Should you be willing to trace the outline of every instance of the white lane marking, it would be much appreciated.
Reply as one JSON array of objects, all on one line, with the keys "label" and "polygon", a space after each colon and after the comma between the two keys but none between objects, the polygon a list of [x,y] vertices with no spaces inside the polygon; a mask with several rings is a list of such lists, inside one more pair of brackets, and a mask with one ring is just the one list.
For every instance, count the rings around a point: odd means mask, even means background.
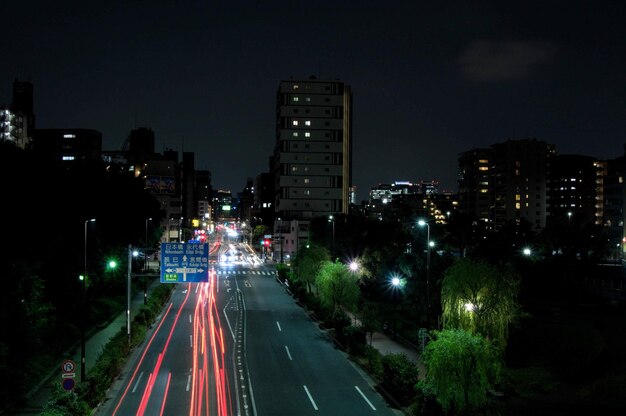
[{"label": "white lane marking", "polygon": [[315,402],[306,385],[303,385],[305,391],[307,395],[313,406],[314,410],[318,410],[318,408]]},{"label": "white lane marking", "polygon": [[196,289],[195,292],[197,295],[200,285],[196,285]]},{"label": "white lane marking", "polygon": [[192,323],[192,317],[190,313],[189,316],[189,322]]},{"label": "white lane marking", "polygon": [[367,398],[364,394],[360,389],[358,386],[354,386],[355,388],[358,392],[368,404],[375,412],[376,410],[376,409],[373,405]]},{"label": "white lane marking", "polygon": [[136,393],[135,392],[140,382],[144,372],[142,371],[139,376],[135,385],[132,391],[132,393]]},{"label": "white lane marking", "polygon": [[289,358],[289,360],[293,360],[289,350],[288,347],[289,346],[285,346],[286,351]]},{"label": "white lane marking", "polygon": [[282,329],[278,321],[276,321],[276,325],[277,325],[279,331],[282,332]]},{"label": "white lane marking", "polygon": [[189,391],[190,387],[191,379],[192,379],[192,375],[190,375],[192,374],[188,375],[188,379],[186,387],[186,391]]},{"label": "white lane marking", "polygon": [[192,335],[189,336],[190,340],[190,347],[193,348],[193,340]]}]

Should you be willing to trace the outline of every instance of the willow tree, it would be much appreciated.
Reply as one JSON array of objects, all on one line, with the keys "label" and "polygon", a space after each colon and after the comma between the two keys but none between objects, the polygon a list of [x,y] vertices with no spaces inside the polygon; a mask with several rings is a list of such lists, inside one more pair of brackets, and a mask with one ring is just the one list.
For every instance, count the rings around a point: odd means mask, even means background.
[{"label": "willow tree", "polygon": [[345,309],[353,312],[360,296],[360,289],[358,284],[359,276],[349,270],[345,264],[338,262],[327,262],[323,263],[317,275],[316,284],[321,302],[325,306],[330,309],[334,318],[340,310]]},{"label": "willow tree", "polygon": [[506,349],[508,337],[508,327],[518,314],[518,304],[519,280],[515,272],[509,267],[497,267],[480,260],[462,259],[446,270],[442,284],[442,304],[443,312],[442,316],[444,329],[459,328],[480,334],[490,340],[502,353]]},{"label": "willow tree", "polygon": [[487,402],[487,391],[498,383],[501,369],[496,348],[481,336],[473,334],[463,329],[444,330],[435,332],[435,339],[427,345],[423,356],[423,360],[426,371],[425,377],[418,385],[424,390],[432,392],[447,414],[476,414]]}]

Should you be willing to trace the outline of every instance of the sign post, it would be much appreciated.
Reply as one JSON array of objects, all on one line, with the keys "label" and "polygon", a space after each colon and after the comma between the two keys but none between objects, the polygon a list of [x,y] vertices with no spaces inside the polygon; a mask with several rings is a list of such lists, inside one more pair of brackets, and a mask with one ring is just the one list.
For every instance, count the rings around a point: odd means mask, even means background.
[{"label": "sign post", "polygon": [[208,282],[208,266],[209,252],[207,243],[161,243],[161,270],[160,283],[199,283]]},{"label": "sign post", "polygon": [[61,366],[62,374],[62,386],[64,390],[68,391],[72,391],[75,386],[75,381],[74,379],[76,375],[75,371],[76,369],[76,365],[74,361],[68,359],[63,362]]}]

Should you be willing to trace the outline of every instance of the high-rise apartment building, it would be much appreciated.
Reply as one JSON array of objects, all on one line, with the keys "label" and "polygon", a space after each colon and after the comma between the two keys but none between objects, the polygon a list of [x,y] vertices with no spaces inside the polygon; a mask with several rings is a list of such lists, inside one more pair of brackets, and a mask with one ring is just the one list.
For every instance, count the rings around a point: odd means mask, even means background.
[{"label": "high-rise apartment building", "polygon": [[489,189],[490,181],[490,149],[482,149],[476,148],[460,154],[458,160],[459,167],[458,182],[459,211],[464,214],[483,222],[488,222],[489,218],[491,202],[490,199],[491,194]]},{"label": "high-rise apartment building", "polygon": [[554,146],[545,142],[534,139],[525,139],[521,140],[510,140],[492,145],[487,149],[475,149],[459,154],[459,184],[460,212],[488,222],[490,227],[497,230],[508,222],[520,223],[523,219],[529,223],[533,230],[540,230],[546,227],[547,205],[547,189],[549,161],[554,154]]},{"label": "high-rise apartment building", "polygon": [[283,219],[306,219],[340,213],[348,214],[351,184],[352,114],[352,97],[350,87],[339,81],[322,81],[312,77],[307,80],[290,80],[280,82],[277,94],[277,116],[276,141],[272,167],[275,183],[275,215]]},{"label": "high-rise apartment building", "polygon": [[600,176],[602,171],[596,159],[590,156],[576,155],[555,155],[550,162],[548,193],[548,222],[553,221],[560,222],[571,221],[573,216],[577,222],[596,223],[602,211],[596,200],[601,185]]}]

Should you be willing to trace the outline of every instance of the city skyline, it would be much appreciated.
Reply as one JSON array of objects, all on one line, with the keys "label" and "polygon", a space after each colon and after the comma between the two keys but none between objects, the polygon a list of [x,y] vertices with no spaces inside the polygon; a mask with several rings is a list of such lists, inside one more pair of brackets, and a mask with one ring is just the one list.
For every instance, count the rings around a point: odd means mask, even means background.
[{"label": "city skyline", "polygon": [[214,187],[239,192],[247,179],[267,170],[275,142],[275,93],[281,80],[309,78],[339,79],[351,87],[354,95],[354,152],[353,179],[359,200],[366,199],[370,187],[399,180],[440,180],[441,189],[455,190],[458,153],[511,139],[532,138],[555,144],[558,154],[581,154],[608,160],[622,155],[626,120],[623,116],[624,69],[624,6],[606,3],[590,5],[579,2],[526,2],[522,5],[479,2],[438,5],[399,1],[378,8],[378,3],[363,1],[357,6],[322,1],[313,8],[299,2],[244,2],[238,5],[195,2],[187,5],[142,1],[109,5],[69,1],[59,4],[29,1],[7,5],[9,19],[0,30],[0,45],[8,58],[0,69],[0,103],[11,104],[11,82],[16,78],[33,82],[37,128],[91,128],[103,133],[103,150],[118,149],[135,126],[154,129],[158,153],[166,147],[196,153],[196,168],[212,170]]}]

